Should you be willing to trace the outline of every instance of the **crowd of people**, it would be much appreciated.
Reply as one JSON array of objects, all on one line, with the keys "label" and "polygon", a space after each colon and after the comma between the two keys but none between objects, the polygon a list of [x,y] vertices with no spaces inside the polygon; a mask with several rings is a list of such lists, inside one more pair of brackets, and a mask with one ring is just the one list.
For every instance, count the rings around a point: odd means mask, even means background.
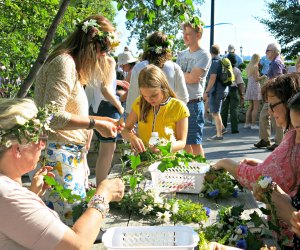
[{"label": "crowd of people", "polygon": [[[238,163],[230,159],[222,159],[212,167],[218,170],[223,168],[234,176],[242,186],[254,191],[257,199],[263,200],[261,190],[255,189],[254,184],[261,175],[271,176],[278,187],[273,196],[275,204],[289,213],[279,213],[280,218],[295,232],[294,249],[298,249],[300,232],[299,192],[300,188],[299,168],[300,158],[300,73],[286,73],[279,46],[274,43],[268,44],[265,58],[254,53],[246,69],[248,80],[247,89],[241,74],[242,58],[237,55],[233,45],[229,45],[226,57],[232,66],[235,81],[229,86],[225,86],[221,77],[223,69],[219,45],[213,45],[208,53],[201,45],[203,30],[202,25],[194,26],[189,23],[183,23],[183,39],[187,49],[178,54],[176,64],[172,59],[172,40],[165,34],[158,31],[152,33],[145,39],[143,53],[139,60],[127,49],[119,55],[116,62],[110,53],[119,44],[113,24],[102,15],[92,15],[77,25],[73,33],[57,46],[48,57],[35,79],[34,101],[30,99],[0,99],[0,204],[1,210],[0,249],[87,249],[93,244],[99,232],[101,223],[109,209],[109,202],[123,199],[124,185],[120,179],[108,179],[117,140],[120,136],[129,142],[134,153],[141,153],[149,148],[156,153],[160,152],[157,145],[149,142],[152,133],[157,133],[160,138],[171,142],[171,152],[185,150],[191,154],[204,156],[203,139],[205,112],[210,111],[216,125],[216,135],[207,139],[211,141],[223,141],[223,133],[227,131],[228,111],[230,112],[231,133],[239,133],[237,107],[247,101],[249,105],[246,115],[245,128],[259,130],[260,141],[254,145],[258,148],[267,147],[273,151],[264,161],[245,159]],[[44,180],[45,175],[53,177],[67,189],[84,198],[88,187],[89,168],[86,157],[94,131],[100,144],[96,168],[96,192],[88,204],[88,208],[74,224],[71,214],[72,206],[64,200],[51,194]],[[30,190],[22,188],[21,176],[29,172],[32,179]],[[276,130],[275,144],[270,144],[271,126]],[[211,249],[227,249],[217,243],[211,243]],[[264,102],[259,118],[259,126],[256,123],[261,101]],[[33,123],[41,129],[26,132]],[[52,113],[44,110],[51,104],[56,105]],[[300,72],[300,59],[298,59],[295,70]],[[47,112],[45,116],[40,116],[41,109]],[[43,161],[38,161],[43,150]],[[116,71],[121,71],[123,76],[118,75]]]}]

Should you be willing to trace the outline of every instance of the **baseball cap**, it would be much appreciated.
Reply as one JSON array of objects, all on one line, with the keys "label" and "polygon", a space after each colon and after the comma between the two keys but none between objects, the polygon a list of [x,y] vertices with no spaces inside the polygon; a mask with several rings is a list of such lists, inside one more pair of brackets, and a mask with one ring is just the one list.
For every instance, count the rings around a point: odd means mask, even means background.
[{"label": "baseball cap", "polygon": [[119,54],[118,56],[117,63],[119,66],[122,65],[128,64],[131,63],[138,61],[139,60],[131,55],[133,54],[129,51],[125,51],[125,52]]},{"label": "baseball cap", "polygon": [[229,52],[234,52],[235,50],[234,45],[230,44],[229,46],[228,44],[228,52],[231,53]]}]

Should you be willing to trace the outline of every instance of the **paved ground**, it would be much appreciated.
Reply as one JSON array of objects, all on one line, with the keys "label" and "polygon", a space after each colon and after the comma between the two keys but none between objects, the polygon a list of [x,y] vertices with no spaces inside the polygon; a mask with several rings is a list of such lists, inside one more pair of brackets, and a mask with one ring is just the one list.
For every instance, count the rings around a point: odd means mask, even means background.
[{"label": "paved ground", "polygon": [[[245,158],[255,158],[263,160],[271,151],[264,149],[258,149],[253,146],[253,144],[259,141],[258,134],[258,130],[254,130],[248,129],[243,128],[243,124],[239,124],[239,134],[234,134],[228,133],[223,136],[223,141],[208,141],[207,138],[213,136],[215,133],[215,126],[206,126],[204,130],[204,134],[203,145],[207,160],[215,161],[219,159],[226,158],[230,158],[238,161]],[[229,131],[230,129],[230,123],[229,125]]]}]

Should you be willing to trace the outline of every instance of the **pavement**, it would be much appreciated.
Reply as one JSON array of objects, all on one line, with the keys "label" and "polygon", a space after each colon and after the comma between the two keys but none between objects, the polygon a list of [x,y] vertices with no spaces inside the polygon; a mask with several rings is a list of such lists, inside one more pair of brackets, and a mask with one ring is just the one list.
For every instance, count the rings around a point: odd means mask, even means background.
[{"label": "pavement", "polygon": [[258,159],[263,160],[272,152],[265,148],[261,149],[256,148],[253,144],[259,142],[259,130],[253,130],[249,128],[243,128],[244,124],[239,124],[239,133],[235,134],[230,134],[230,122],[227,127],[228,133],[223,135],[223,141],[209,141],[206,139],[216,134],[214,125],[210,126],[205,126],[204,131],[203,146],[205,154],[206,159],[214,162],[220,159],[225,158],[230,158],[234,160],[239,161],[245,158],[254,158]]}]

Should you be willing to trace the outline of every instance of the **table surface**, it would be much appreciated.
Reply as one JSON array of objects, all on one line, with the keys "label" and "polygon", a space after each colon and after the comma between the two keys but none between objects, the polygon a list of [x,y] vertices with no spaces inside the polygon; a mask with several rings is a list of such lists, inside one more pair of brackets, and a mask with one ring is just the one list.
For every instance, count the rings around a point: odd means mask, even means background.
[{"label": "table surface", "polygon": [[[179,193],[172,195],[179,199],[186,200],[191,200],[194,202],[204,204],[204,206],[209,207],[211,211],[209,218],[205,225],[209,225],[216,221],[216,217],[218,212],[218,207],[223,206],[233,206],[244,205],[244,210],[243,216],[248,219],[248,215],[256,211],[261,215],[258,205],[251,192],[246,190],[239,193],[237,198],[232,197],[225,199],[220,199],[214,200],[201,197],[197,194]],[[152,223],[142,218],[135,215],[130,216],[129,214],[125,214],[119,211],[111,210],[107,217],[103,222],[101,229],[105,230],[112,227],[119,227],[142,226],[150,226]],[[93,250],[101,250],[106,249],[102,243],[98,243],[93,245]],[[111,177],[117,176],[119,166],[113,166]],[[200,227],[196,224],[187,224],[195,228]],[[176,224],[170,224],[173,225],[184,225],[181,223]]]}]

